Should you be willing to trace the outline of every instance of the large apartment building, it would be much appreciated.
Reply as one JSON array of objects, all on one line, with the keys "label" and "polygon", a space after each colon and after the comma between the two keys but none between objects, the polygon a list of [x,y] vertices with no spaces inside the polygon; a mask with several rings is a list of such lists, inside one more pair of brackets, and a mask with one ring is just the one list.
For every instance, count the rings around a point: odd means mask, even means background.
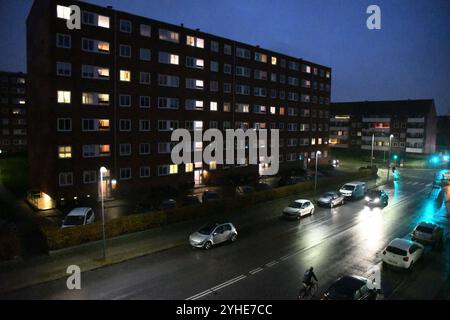
[{"label": "large apartment building", "polygon": [[[109,196],[134,192],[165,185],[177,186],[199,184],[228,175],[264,174],[264,165],[223,165],[201,162],[178,165],[172,163],[170,155],[172,144],[170,139],[173,129],[205,130],[209,128],[228,129],[280,129],[280,171],[292,167],[303,167],[312,162],[317,151],[321,151],[321,161],[325,161],[328,155],[328,137],[331,69],[315,63],[192,29],[118,11],[110,7],[102,7],[79,1],[55,0],[35,1],[27,20],[28,91],[29,101],[31,184],[49,203],[75,197],[96,197],[100,188]],[[71,14],[70,4],[81,7],[81,30],[69,30],[65,22]],[[99,169],[102,165],[108,169],[103,184],[99,179]],[[195,145],[194,149],[201,149],[205,145]]]},{"label": "large apartment building", "polygon": [[373,101],[332,103],[331,107],[330,130],[330,148],[347,148],[371,150],[373,137],[374,141],[374,150],[381,151],[388,151],[391,138],[393,152],[400,154],[406,153],[415,154],[427,154],[434,153],[436,149],[436,130],[437,120],[434,100],[428,100]]},{"label": "large apartment building", "polygon": [[0,153],[5,154],[9,153],[22,152],[27,150],[27,117],[26,92],[25,88],[26,84],[26,74],[19,72],[15,73],[11,72],[0,71]]}]

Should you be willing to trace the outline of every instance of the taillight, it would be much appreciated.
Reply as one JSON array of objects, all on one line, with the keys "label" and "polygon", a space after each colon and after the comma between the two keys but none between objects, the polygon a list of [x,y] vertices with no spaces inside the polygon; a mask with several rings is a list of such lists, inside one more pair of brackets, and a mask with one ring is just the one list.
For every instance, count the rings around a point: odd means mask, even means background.
[{"label": "taillight", "polygon": [[384,256],[386,254],[386,250],[384,250],[383,253]]},{"label": "taillight", "polygon": [[404,261],[406,262],[409,261],[409,257],[404,257],[403,260]]}]

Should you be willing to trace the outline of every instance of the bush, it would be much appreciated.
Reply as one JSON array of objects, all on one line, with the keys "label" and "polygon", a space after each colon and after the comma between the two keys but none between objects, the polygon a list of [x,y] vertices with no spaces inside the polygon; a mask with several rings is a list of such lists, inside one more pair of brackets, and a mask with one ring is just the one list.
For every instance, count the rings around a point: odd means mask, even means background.
[{"label": "bush", "polygon": [[[106,234],[107,238],[115,237],[123,234],[141,231],[167,224],[199,218],[211,214],[231,212],[234,210],[247,207],[252,205],[309,191],[314,187],[314,181],[309,181],[302,183],[248,194],[230,199],[226,198],[221,201],[213,202],[200,205],[177,208],[169,211],[161,212],[162,211],[140,214],[133,214],[109,221],[105,225]],[[102,239],[102,224],[98,222],[89,225],[66,228],[62,229],[53,225],[42,225],[41,229],[47,241],[48,250],[55,250]],[[348,182],[349,180],[363,178],[371,175],[371,169],[350,174],[324,179],[319,181],[319,185],[330,185]]]},{"label": "bush", "polygon": [[15,257],[20,255],[20,241],[17,234],[13,232],[1,232],[0,235],[0,261],[4,261],[9,260]]}]

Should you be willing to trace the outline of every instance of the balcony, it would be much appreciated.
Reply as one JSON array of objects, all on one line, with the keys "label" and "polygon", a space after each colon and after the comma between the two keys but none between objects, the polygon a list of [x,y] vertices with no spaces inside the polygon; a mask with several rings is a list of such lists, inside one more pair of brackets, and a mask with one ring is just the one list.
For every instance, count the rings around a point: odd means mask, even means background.
[{"label": "balcony", "polygon": [[409,153],[423,153],[423,149],[422,148],[418,148],[406,147],[406,152]]},{"label": "balcony", "polygon": [[408,128],[406,132],[409,134],[409,133],[414,134],[423,134],[424,132],[424,128]]},{"label": "balcony", "polygon": [[422,138],[418,137],[407,137],[406,142],[410,144],[414,144],[418,143],[422,144],[423,142],[423,136]]},{"label": "balcony", "polygon": [[362,120],[364,122],[390,122],[391,120],[391,118],[389,117],[363,117]]},{"label": "balcony", "polygon": [[[379,151],[389,151],[389,146],[380,146],[374,145],[374,150]],[[366,150],[370,150],[372,149],[371,145],[361,145],[361,149]]]}]

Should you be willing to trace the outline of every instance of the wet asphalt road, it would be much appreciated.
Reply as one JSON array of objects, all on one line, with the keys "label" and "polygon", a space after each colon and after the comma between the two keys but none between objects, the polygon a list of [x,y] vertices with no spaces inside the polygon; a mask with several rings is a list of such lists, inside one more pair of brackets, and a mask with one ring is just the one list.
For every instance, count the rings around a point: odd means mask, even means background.
[{"label": "wet asphalt road", "polygon": [[[415,265],[413,272],[404,272],[381,267],[381,251],[395,237],[406,238],[416,224],[423,220],[436,222],[448,230],[450,226],[448,221],[450,205],[445,203],[449,190],[432,189],[433,170],[404,170],[394,187],[386,187],[390,197],[389,205],[383,209],[366,209],[363,200],[347,203],[343,206],[331,209],[326,208],[316,209],[315,215],[296,221],[291,221],[275,218],[254,226],[239,230],[239,238],[236,243],[221,245],[209,251],[193,249],[187,245],[97,270],[82,273],[81,290],[68,290],[64,279],[54,281],[8,293],[3,298],[36,299],[253,299],[295,299],[303,272],[312,264],[319,279],[319,294],[340,276],[348,274],[367,276],[372,268],[381,268],[381,285],[384,298],[391,299],[415,298],[434,299],[448,273],[450,258],[448,240],[441,250],[432,250],[427,247],[425,257]],[[282,207],[272,208],[281,212]]]}]

